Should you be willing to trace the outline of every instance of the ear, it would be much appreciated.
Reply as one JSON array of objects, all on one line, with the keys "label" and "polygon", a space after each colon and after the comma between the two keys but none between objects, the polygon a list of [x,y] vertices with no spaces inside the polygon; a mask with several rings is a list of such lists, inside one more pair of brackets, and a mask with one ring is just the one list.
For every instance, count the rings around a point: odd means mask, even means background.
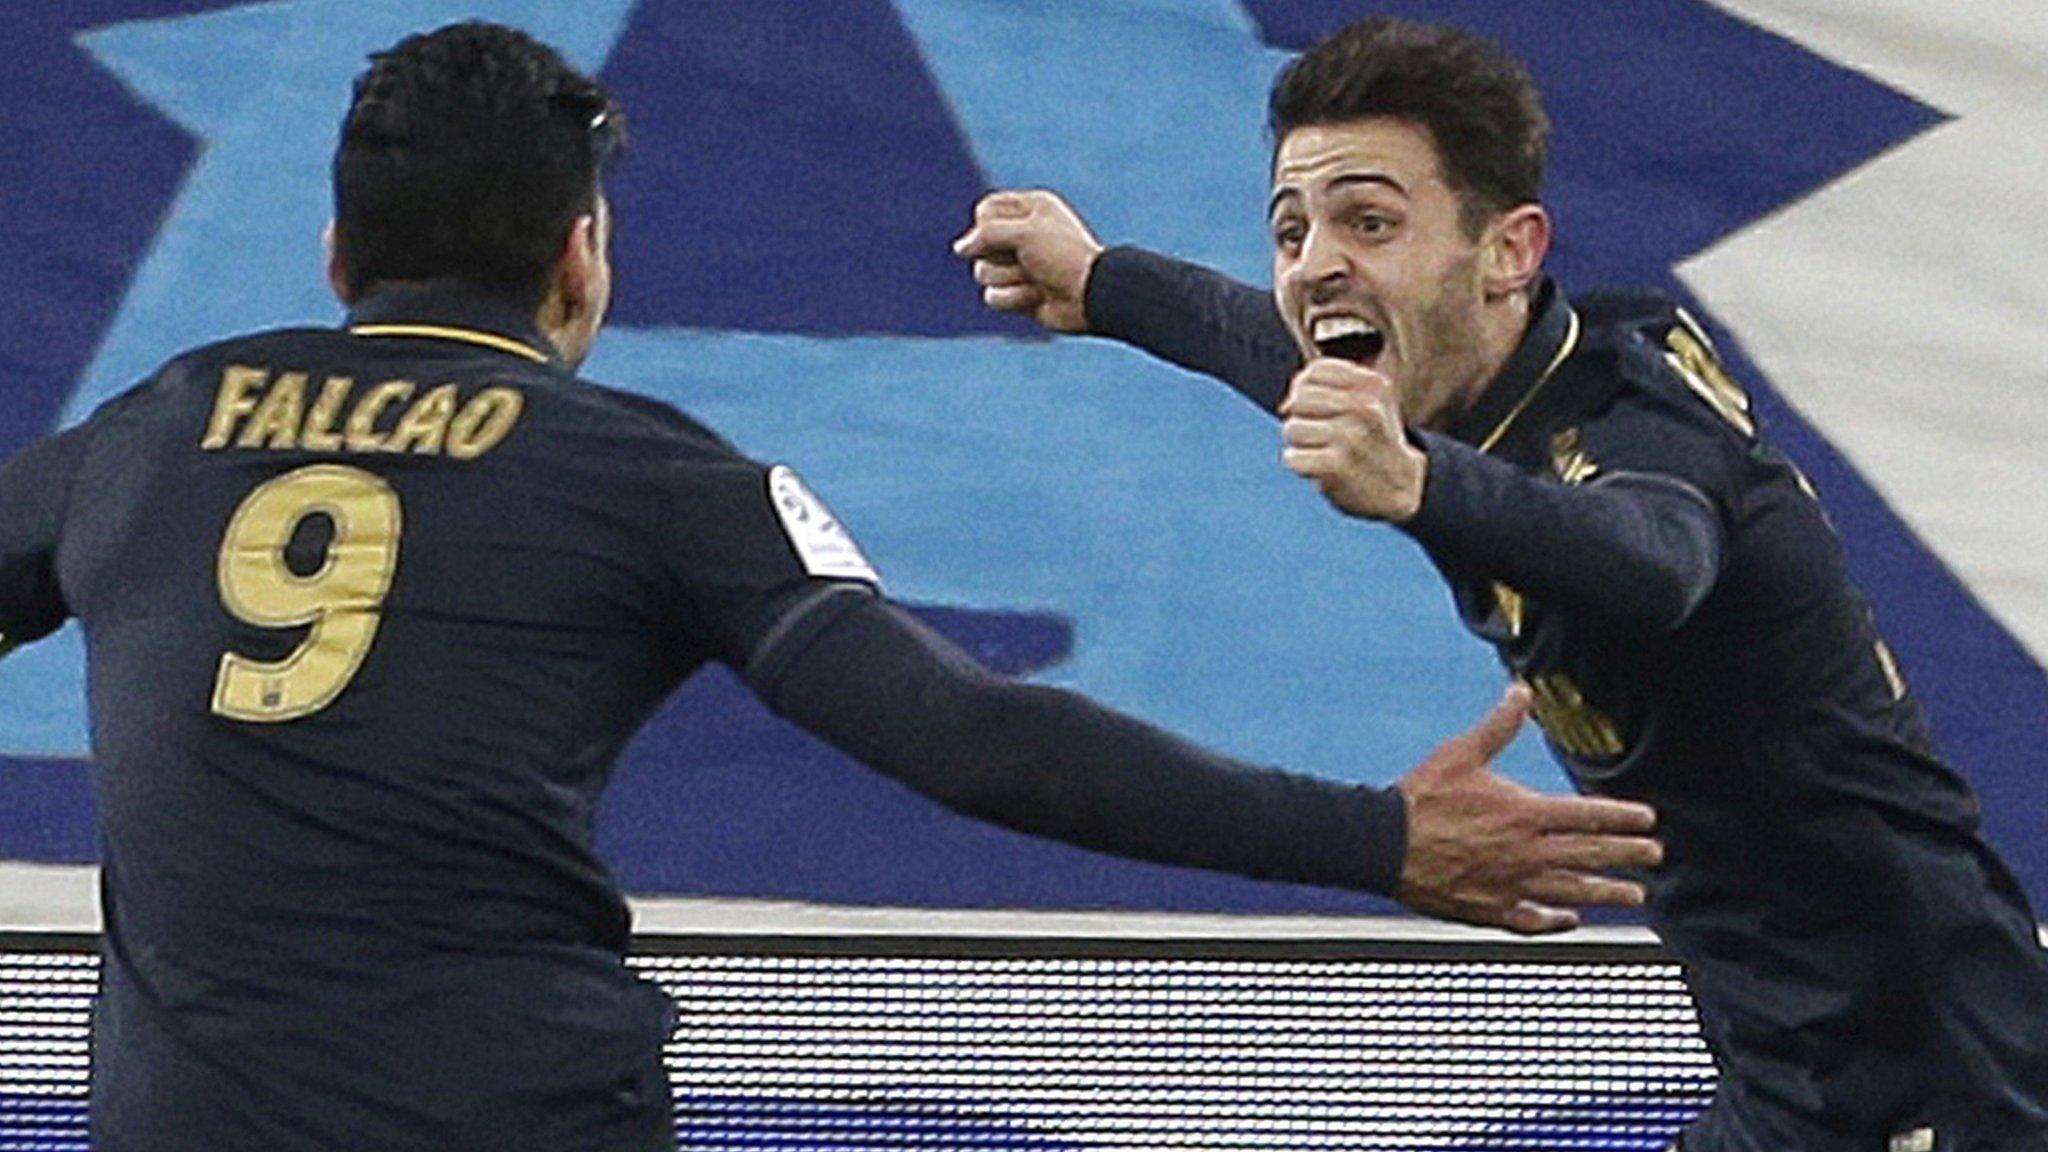
[{"label": "ear", "polygon": [[593,298],[603,256],[603,242],[597,217],[592,213],[576,217],[568,234],[556,268],[554,291],[566,319],[580,316],[595,306]]},{"label": "ear", "polygon": [[329,285],[337,299],[346,307],[354,304],[354,294],[350,286],[344,255],[340,249],[336,223],[331,218],[322,230],[322,243],[325,254],[326,271]]},{"label": "ear", "polygon": [[1522,204],[1506,211],[1489,227],[1486,251],[1484,289],[1488,298],[1499,298],[1525,290],[1540,272],[1551,242],[1552,224],[1546,210],[1536,204]]}]

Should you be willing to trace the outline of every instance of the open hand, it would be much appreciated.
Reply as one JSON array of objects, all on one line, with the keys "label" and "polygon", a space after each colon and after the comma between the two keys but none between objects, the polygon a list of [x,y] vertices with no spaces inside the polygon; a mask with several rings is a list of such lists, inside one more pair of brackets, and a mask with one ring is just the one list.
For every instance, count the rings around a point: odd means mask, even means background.
[{"label": "open hand", "polygon": [[1492,771],[1489,764],[1513,738],[1529,711],[1529,690],[1518,683],[1476,728],[1447,742],[1397,784],[1408,806],[1408,847],[1397,898],[1408,907],[1426,914],[1528,934],[1556,933],[1577,926],[1576,906],[1639,906],[1646,896],[1642,884],[1606,875],[1616,870],[1653,868],[1663,860],[1662,844],[1650,837],[1656,814],[1646,805],[1614,799],[1549,795],[1521,786]]}]

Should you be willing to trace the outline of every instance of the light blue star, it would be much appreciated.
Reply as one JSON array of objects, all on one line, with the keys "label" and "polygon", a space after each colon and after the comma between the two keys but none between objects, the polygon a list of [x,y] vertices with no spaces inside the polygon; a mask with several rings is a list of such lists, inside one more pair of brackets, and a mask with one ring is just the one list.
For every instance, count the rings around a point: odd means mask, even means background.
[{"label": "light blue star", "polygon": [[[1501,682],[1483,648],[1458,634],[1439,582],[1402,537],[1341,519],[1280,466],[1273,422],[1221,388],[1097,342],[1024,343],[992,339],[818,338],[681,330],[610,332],[589,367],[592,377],[679,404],[757,454],[795,464],[853,528],[898,595],[913,600],[1055,612],[1075,622],[1075,656],[1048,676],[1241,755],[1381,783],[1484,708]],[[599,67],[622,29],[629,3],[292,0],[176,20],[118,25],[85,38],[97,58],[207,144],[66,417],[76,420],[176,348],[271,324],[332,322],[337,312],[321,280],[318,235],[328,211],[326,164],[350,80],[368,50],[463,14],[523,24],[589,70]],[[898,6],[986,171],[997,184],[1040,183],[1064,189],[1108,238],[1131,237],[1252,277],[1261,276],[1265,149],[1260,129],[1265,89],[1282,56],[1263,46],[1242,9],[1221,0],[1138,0],[1118,5],[1030,0],[899,0]],[[44,728],[37,751],[84,750],[82,707]],[[78,684],[76,643],[42,646],[34,674]],[[1509,761],[1518,776],[1552,786],[1558,775],[1525,741]],[[0,728],[22,710],[15,679],[0,679]]]},{"label": "light blue star", "polygon": [[86,34],[81,42],[100,62],[205,145],[122,303],[108,335],[65,412],[71,423],[151,371],[172,351],[245,331],[288,324],[333,323],[340,313],[325,281],[320,235],[332,209],[328,167],[353,78],[363,69],[368,54],[408,34],[463,18],[490,19],[522,27],[559,48],[574,64],[594,71],[610,55],[634,0],[468,0],[285,0],[186,17],[120,24]]}]

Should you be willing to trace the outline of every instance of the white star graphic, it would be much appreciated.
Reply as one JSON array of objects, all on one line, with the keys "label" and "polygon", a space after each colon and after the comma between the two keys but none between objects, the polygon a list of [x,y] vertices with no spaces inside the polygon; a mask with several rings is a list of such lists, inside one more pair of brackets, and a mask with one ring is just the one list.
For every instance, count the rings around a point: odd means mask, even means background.
[{"label": "white star graphic", "polygon": [[1981,0],[1932,5],[1916,0],[1717,0],[1720,5],[1825,57],[1859,69],[1955,118],[1683,264],[1679,274],[1739,336],[1782,394],[1822,429],[2038,660],[2048,659],[2048,519],[2034,503],[2048,488],[2048,232],[2039,219],[2048,181],[2048,6]]}]

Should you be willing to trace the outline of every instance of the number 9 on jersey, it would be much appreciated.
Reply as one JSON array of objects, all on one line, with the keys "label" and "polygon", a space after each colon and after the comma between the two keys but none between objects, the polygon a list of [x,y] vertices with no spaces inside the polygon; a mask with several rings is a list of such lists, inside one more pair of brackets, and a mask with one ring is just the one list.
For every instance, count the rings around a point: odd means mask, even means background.
[{"label": "number 9 on jersey", "polygon": [[[231,651],[222,654],[212,699],[213,713],[245,722],[278,723],[307,717],[329,706],[358,674],[375,640],[398,561],[403,516],[398,496],[385,480],[362,469],[339,465],[315,465],[292,471],[260,485],[241,504],[229,522],[218,558],[218,583],[223,606],[240,621],[266,629],[311,628],[302,643],[281,661],[265,662]],[[334,525],[322,565],[308,576],[297,575],[287,562],[287,549],[307,518],[325,514]]]}]

